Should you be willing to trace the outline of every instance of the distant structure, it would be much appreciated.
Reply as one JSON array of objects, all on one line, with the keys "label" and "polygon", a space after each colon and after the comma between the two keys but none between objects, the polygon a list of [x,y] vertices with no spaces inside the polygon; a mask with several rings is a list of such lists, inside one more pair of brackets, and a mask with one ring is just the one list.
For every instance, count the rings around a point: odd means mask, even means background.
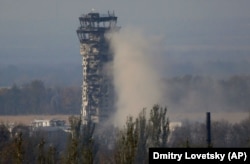
[{"label": "distant structure", "polygon": [[114,13],[109,12],[105,15],[101,15],[93,10],[89,14],[84,14],[79,17],[80,25],[76,31],[80,42],[80,53],[82,56],[83,75],[82,92],[82,107],[81,112],[83,124],[90,120],[97,123],[104,120],[113,112],[114,92],[111,74],[107,69],[107,64],[114,59],[109,48],[110,47],[109,42],[105,36],[107,32],[120,29],[116,26],[117,18]]},{"label": "distant structure", "polygon": [[34,119],[31,123],[30,127],[32,131],[33,132],[38,131],[55,132],[59,130],[61,130],[65,132],[71,132],[70,129],[70,128],[67,124],[66,126],[66,122],[65,120],[53,119]]},{"label": "distant structure", "polygon": [[65,122],[64,120],[52,119],[51,120],[47,119],[35,119],[31,124],[31,126],[35,128],[40,127],[61,127],[65,126]]}]

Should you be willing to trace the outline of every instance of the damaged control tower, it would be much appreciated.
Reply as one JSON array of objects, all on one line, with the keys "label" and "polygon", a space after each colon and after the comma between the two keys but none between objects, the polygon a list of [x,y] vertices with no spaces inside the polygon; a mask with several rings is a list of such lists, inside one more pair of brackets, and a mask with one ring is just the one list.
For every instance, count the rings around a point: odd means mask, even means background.
[{"label": "damaged control tower", "polygon": [[107,118],[113,111],[114,93],[111,74],[107,67],[107,63],[113,60],[113,56],[110,50],[109,42],[104,35],[108,32],[120,29],[116,26],[117,18],[114,13],[110,13],[103,15],[93,11],[89,13],[79,16],[80,26],[76,31],[80,42],[80,53],[82,56],[83,75],[82,94],[82,107],[81,112],[83,124],[90,120],[94,122],[101,122]]}]

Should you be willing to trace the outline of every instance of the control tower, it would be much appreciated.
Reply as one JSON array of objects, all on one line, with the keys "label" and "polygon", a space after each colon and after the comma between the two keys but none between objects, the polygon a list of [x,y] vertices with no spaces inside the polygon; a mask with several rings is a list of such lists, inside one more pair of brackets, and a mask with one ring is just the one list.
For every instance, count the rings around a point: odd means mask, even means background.
[{"label": "control tower", "polygon": [[111,70],[107,69],[107,64],[113,60],[113,56],[110,50],[109,42],[105,36],[106,33],[120,28],[116,26],[117,18],[114,13],[100,14],[93,11],[87,14],[84,14],[79,17],[80,25],[76,31],[80,42],[80,53],[82,56],[83,77],[82,90],[82,107],[81,112],[83,124],[90,120],[97,123],[101,122],[107,118],[113,111],[114,105],[114,91],[112,81]]}]

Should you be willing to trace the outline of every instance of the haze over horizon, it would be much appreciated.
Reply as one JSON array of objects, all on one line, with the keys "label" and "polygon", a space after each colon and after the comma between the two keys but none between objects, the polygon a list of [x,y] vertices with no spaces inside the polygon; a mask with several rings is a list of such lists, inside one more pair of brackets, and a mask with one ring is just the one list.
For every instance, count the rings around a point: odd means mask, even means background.
[{"label": "haze over horizon", "polygon": [[[63,0],[47,0],[41,1],[25,0],[21,1],[7,0],[1,0],[0,5],[0,86],[10,86],[16,83],[21,84],[34,79],[41,79],[47,84],[54,86],[61,85],[72,85],[80,87],[82,80],[82,59],[79,52],[80,44],[76,34],[76,30],[79,25],[78,17],[82,14],[89,13],[94,7],[94,11],[102,13],[114,12],[118,18],[118,25],[125,29],[136,29],[143,33],[143,38],[148,38],[157,40],[157,44],[151,45],[150,49],[155,49],[151,52],[160,52],[157,55],[151,54],[152,63],[151,68],[156,71],[159,77],[169,77],[191,75],[209,76],[219,78],[236,75],[250,75],[250,9],[249,11],[250,1],[244,0],[235,1],[231,0],[222,0],[218,1],[214,0],[207,1],[203,0],[199,1],[191,0],[187,1],[183,0],[178,1],[172,0],[159,0],[155,2],[149,0],[125,1],[105,0],[86,1],[78,0],[69,1]],[[183,105],[189,111],[203,108],[204,104],[210,104],[208,108],[216,110],[215,106],[228,108],[228,104],[221,104],[220,98],[224,97],[219,94],[217,98],[214,94],[220,91],[215,84],[205,80],[201,85],[206,89],[213,88],[211,92],[207,96],[198,90],[187,91],[187,95],[182,97],[180,105],[171,101],[167,102],[171,109],[183,109]],[[179,87],[185,85],[172,85],[167,88],[166,98],[177,92]],[[134,35],[132,34],[128,38],[133,40]],[[205,98],[210,96],[209,101]],[[216,105],[213,100],[218,101]]]},{"label": "haze over horizon", "polygon": [[[189,74],[202,75],[223,76],[239,74],[249,74],[250,66],[249,48],[250,38],[250,11],[248,7],[250,6],[250,1],[244,0],[234,1],[230,0],[190,1],[161,0],[154,2],[148,0],[144,1],[140,0],[136,1],[120,1],[110,0],[104,1],[98,0],[92,1],[72,0],[74,1],[58,0],[49,0],[39,1],[25,0],[21,1],[7,0],[1,0],[0,5],[0,75],[7,72],[2,68],[14,66],[16,69],[27,67],[23,72],[30,69],[36,70],[35,66],[45,68],[53,67],[52,72],[57,66],[59,72],[62,67],[62,71],[68,70],[64,66],[70,69],[69,74],[75,73],[74,76],[80,76],[81,69],[81,57],[79,53],[79,42],[75,32],[79,24],[78,18],[81,14],[90,12],[93,7],[96,12],[105,13],[109,10],[118,16],[118,24],[123,28],[130,26],[141,29],[146,34],[161,38],[162,41],[161,46],[164,52],[161,57],[163,59],[159,65],[167,65],[162,76],[175,76]],[[79,68],[79,72],[75,71]]]}]

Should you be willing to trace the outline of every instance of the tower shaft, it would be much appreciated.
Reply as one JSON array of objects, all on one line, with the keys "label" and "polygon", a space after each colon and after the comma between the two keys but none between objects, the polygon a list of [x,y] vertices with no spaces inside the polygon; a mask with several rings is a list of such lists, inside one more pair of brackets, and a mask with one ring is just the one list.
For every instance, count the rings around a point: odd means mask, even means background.
[{"label": "tower shaft", "polygon": [[111,73],[107,68],[108,63],[112,61],[113,57],[109,48],[109,43],[105,36],[106,33],[117,28],[116,23],[118,18],[113,14],[101,15],[98,13],[92,12],[85,15],[79,16],[80,26],[77,30],[77,34],[80,42],[80,53],[82,56],[83,77],[82,90],[82,107],[81,112],[82,118],[84,122],[91,120],[95,122],[99,122],[103,120],[109,116],[113,109],[113,101],[114,97]]}]

